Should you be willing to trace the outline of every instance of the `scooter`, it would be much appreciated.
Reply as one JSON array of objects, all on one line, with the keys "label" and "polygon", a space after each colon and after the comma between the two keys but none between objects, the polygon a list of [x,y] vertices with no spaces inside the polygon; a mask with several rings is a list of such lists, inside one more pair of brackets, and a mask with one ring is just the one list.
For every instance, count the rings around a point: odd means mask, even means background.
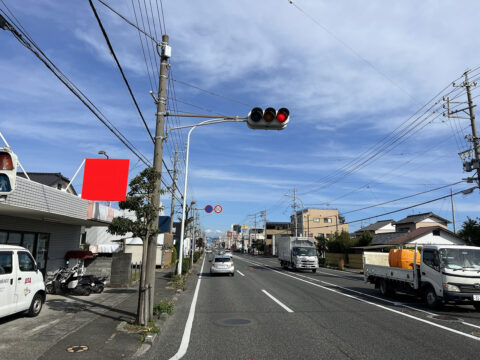
[{"label": "scooter", "polygon": [[90,284],[92,281],[94,284],[93,288],[92,286],[92,291],[95,293],[102,293],[106,285],[107,281],[107,277],[98,277],[94,275],[84,275],[83,278],[87,278],[90,280]]},{"label": "scooter", "polygon": [[54,294],[59,293],[70,293],[76,295],[84,295],[89,296],[95,286],[95,281],[89,276],[83,276],[81,269],[79,272],[79,266],[78,264],[70,268],[61,268],[57,270],[52,274],[50,274],[50,278],[45,284],[47,293]]}]

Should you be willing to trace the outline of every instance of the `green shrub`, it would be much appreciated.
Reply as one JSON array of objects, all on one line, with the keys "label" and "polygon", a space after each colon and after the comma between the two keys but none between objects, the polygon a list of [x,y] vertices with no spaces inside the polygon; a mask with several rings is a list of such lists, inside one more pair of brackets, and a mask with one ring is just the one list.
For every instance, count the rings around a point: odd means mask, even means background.
[{"label": "green shrub", "polygon": [[169,315],[173,312],[174,306],[174,302],[170,300],[161,300],[160,302],[154,305],[154,315],[159,315],[162,313],[166,313]]},{"label": "green shrub", "polygon": [[190,269],[191,265],[190,264],[190,259],[188,258],[184,258],[182,264],[182,274],[187,274]]},{"label": "green shrub", "polygon": [[193,259],[194,263],[196,263],[200,257],[202,253],[199,251],[195,251],[194,253],[194,257]]}]

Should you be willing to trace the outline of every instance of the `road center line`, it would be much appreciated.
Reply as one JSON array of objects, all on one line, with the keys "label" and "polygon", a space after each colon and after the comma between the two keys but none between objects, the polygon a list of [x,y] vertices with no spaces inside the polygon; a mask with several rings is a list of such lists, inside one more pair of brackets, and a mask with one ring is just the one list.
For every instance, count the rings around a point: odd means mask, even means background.
[{"label": "road center line", "polygon": [[[177,360],[182,358],[186,354],[188,347],[195,313],[196,303],[198,298],[198,294],[202,277],[203,276],[199,275],[199,277],[195,290],[195,291],[191,305],[184,332],[180,346],[177,352],[174,356],[169,359],[171,360]],[[199,274],[203,274],[203,269],[205,261],[205,257],[204,257],[201,268]]]},{"label": "road center line", "polygon": [[238,270],[236,270],[241,276],[245,276],[243,273]]},{"label": "road center line", "polygon": [[262,266],[272,271],[291,278],[298,280],[334,293],[366,303],[371,305],[394,313],[435,327],[460,335],[464,336],[477,341],[480,341],[480,338],[442,325],[420,318],[387,307],[379,304],[377,304],[359,297],[343,293],[339,291],[325,286],[308,281],[298,277],[275,270],[267,266],[257,263],[242,259],[239,259],[253,264]]},{"label": "road center line", "polygon": [[263,288],[262,291],[264,293],[274,301],[288,312],[293,313],[293,310],[292,310],[288,307],[273,296],[265,290]]}]

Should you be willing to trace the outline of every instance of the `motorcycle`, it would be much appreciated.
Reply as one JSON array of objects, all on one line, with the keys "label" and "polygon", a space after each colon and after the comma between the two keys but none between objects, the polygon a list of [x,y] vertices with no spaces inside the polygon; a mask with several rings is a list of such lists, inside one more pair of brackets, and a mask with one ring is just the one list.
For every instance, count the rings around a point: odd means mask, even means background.
[{"label": "motorcycle", "polygon": [[76,295],[83,295],[87,296],[91,294],[95,287],[95,280],[89,276],[83,276],[83,269],[79,269],[79,263],[71,268],[66,267],[58,269],[54,272],[50,274],[45,284],[46,290],[48,294],[64,293],[68,293]]}]

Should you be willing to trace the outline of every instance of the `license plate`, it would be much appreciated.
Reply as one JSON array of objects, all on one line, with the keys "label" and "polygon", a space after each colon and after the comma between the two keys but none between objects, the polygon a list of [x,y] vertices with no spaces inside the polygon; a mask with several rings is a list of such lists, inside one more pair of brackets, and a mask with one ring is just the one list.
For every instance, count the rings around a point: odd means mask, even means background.
[{"label": "license plate", "polygon": [[476,294],[474,295],[473,296],[473,301],[480,301],[480,294]]}]

